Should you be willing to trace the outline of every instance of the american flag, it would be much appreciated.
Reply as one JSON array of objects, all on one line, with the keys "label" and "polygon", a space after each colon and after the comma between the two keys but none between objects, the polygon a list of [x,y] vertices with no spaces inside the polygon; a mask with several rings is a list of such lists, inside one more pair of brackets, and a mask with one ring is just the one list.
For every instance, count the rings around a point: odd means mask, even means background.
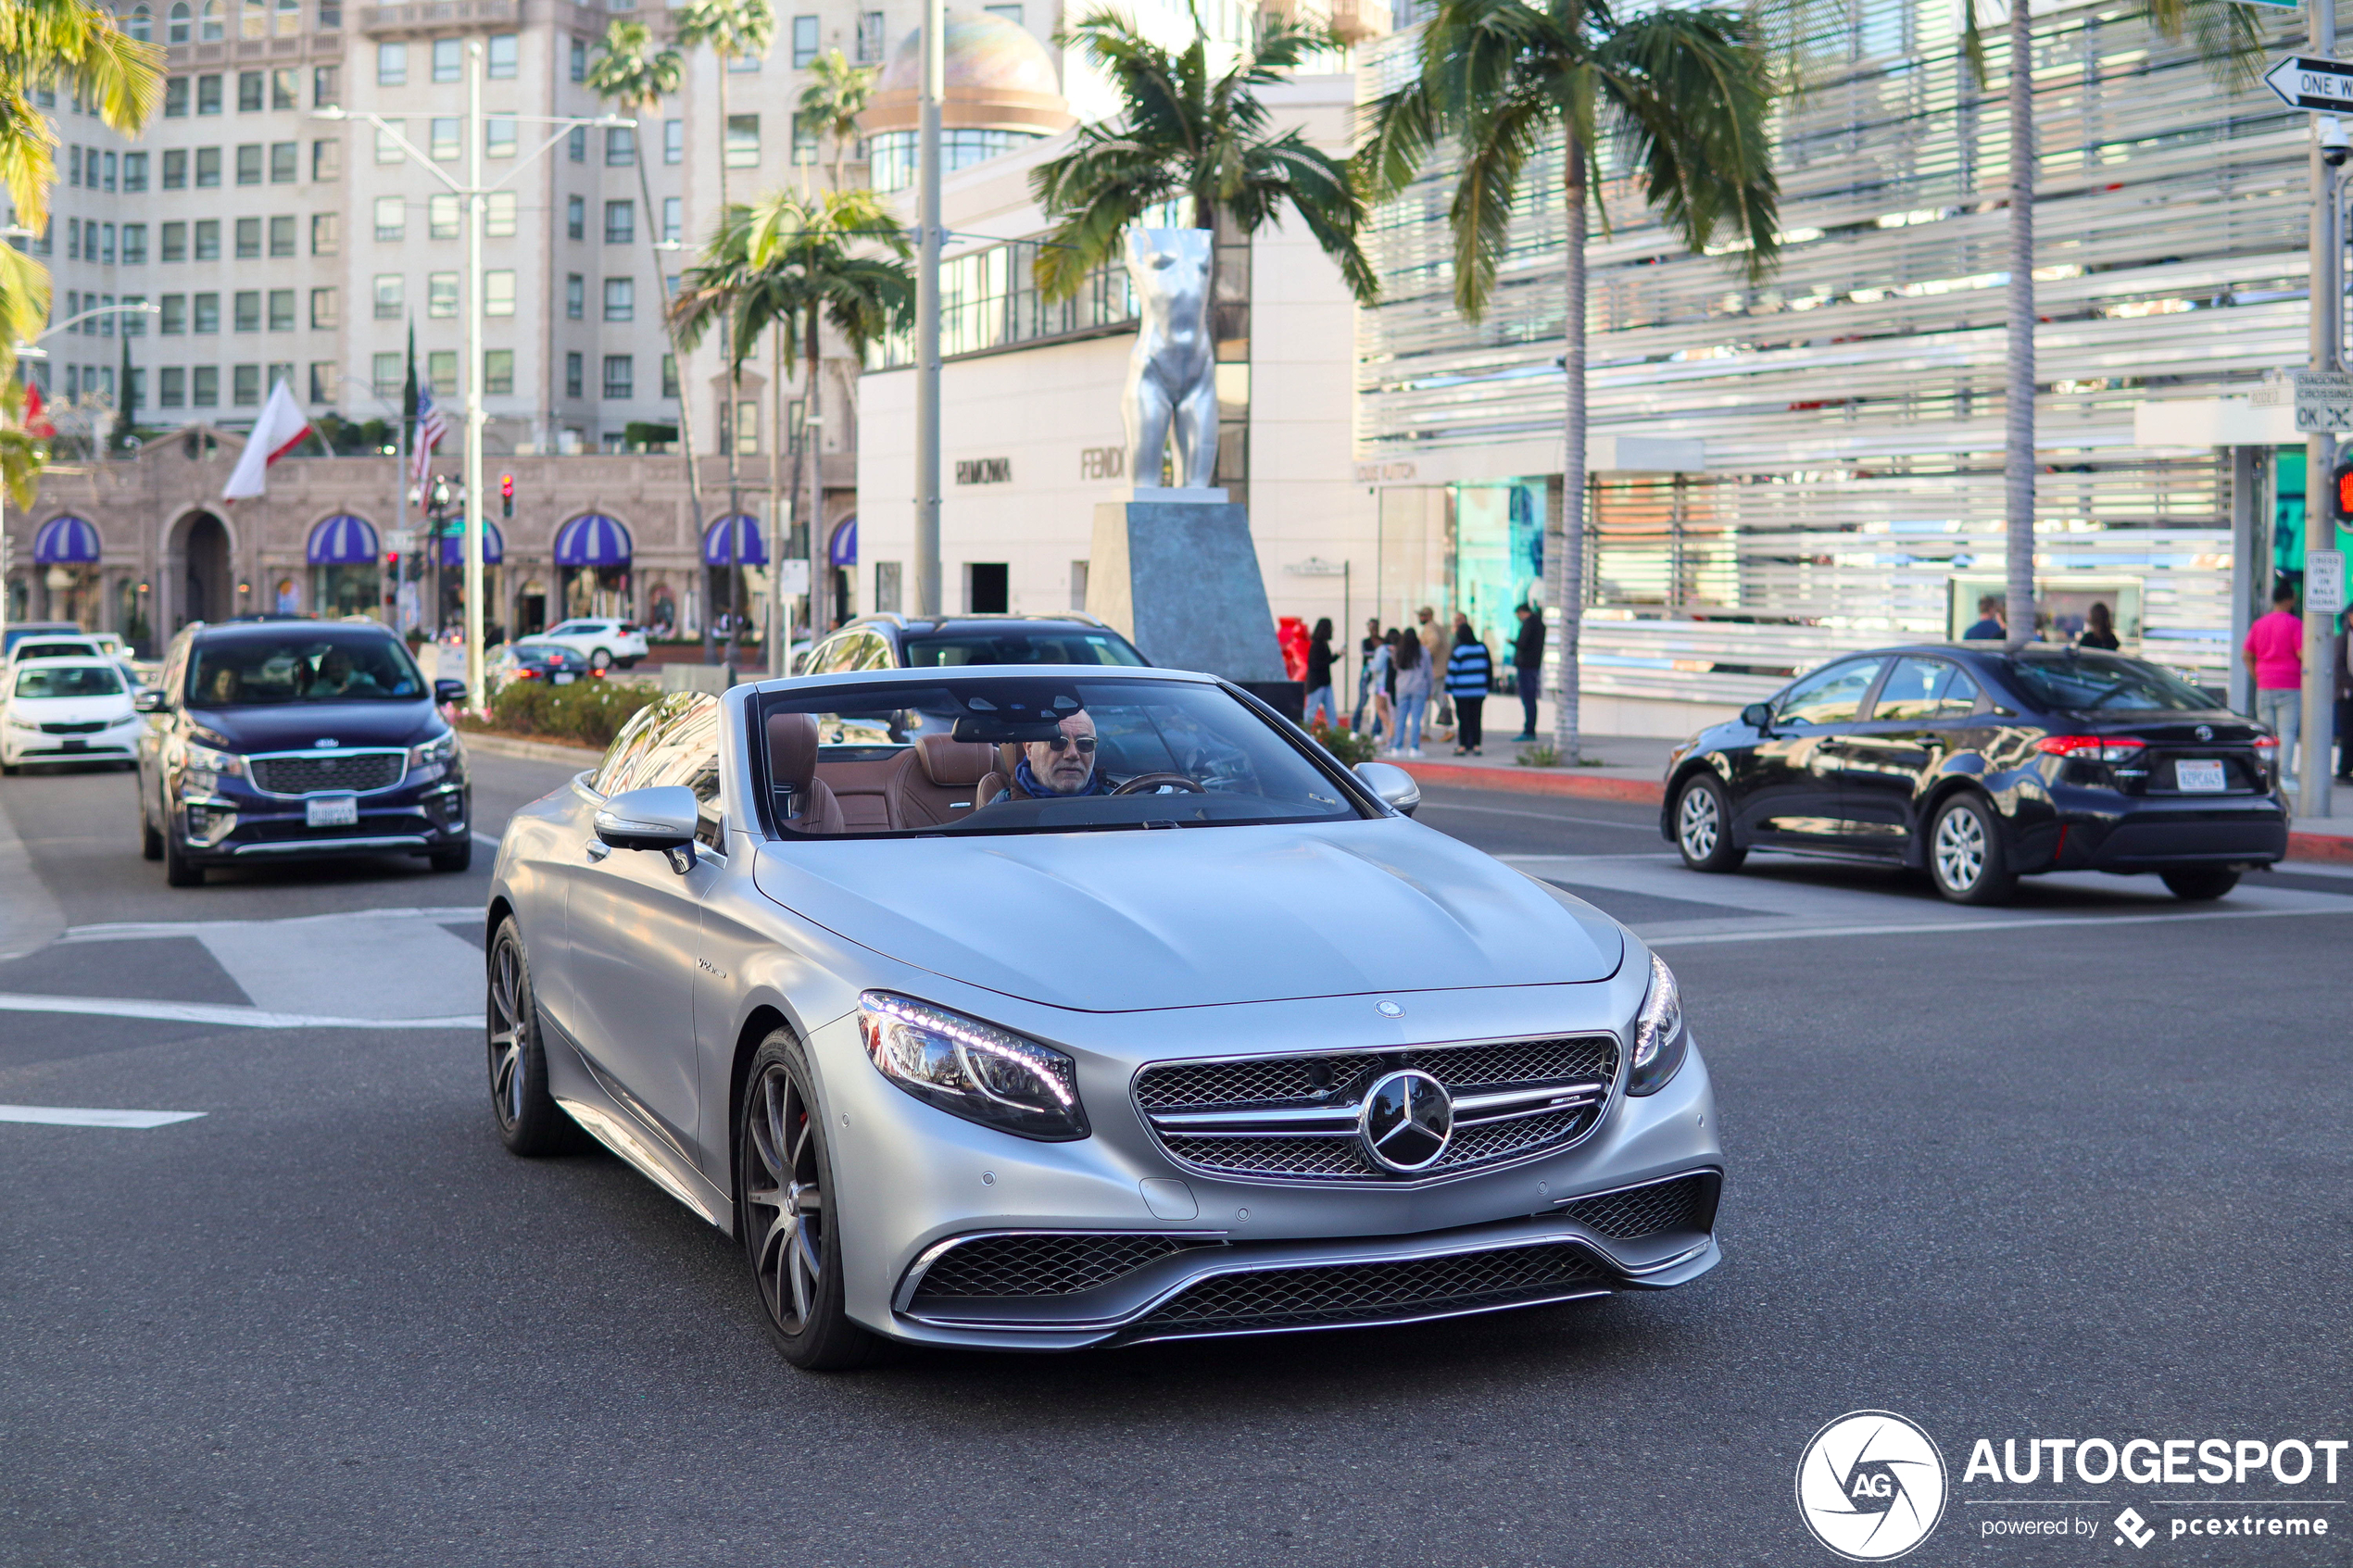
[{"label": "american flag", "polygon": [[439,442],[447,432],[447,424],[434,400],[429,385],[419,384],[414,452],[414,483],[422,487],[430,477],[432,456]]}]

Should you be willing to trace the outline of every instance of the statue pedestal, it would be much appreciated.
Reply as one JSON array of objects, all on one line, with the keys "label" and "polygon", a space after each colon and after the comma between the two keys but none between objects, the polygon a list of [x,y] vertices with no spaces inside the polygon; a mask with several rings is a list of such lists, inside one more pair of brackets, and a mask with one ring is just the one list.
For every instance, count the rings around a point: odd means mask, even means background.
[{"label": "statue pedestal", "polygon": [[1140,489],[1133,501],[1096,505],[1086,608],[1127,636],[1158,667],[1211,673],[1244,685],[1286,682],[1286,671],[1244,506],[1224,500],[1224,491]]}]

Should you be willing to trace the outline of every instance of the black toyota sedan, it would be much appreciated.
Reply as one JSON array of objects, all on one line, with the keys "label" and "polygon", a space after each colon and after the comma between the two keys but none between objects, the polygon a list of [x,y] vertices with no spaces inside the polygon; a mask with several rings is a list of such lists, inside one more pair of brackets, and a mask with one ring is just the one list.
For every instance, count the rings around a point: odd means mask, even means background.
[{"label": "black toyota sedan", "polygon": [[2060,870],[2156,874],[2181,898],[2209,899],[2228,894],[2243,872],[2273,864],[2285,854],[2289,816],[2278,791],[2278,740],[2260,725],[2220,707],[2201,689],[2154,665],[2113,653],[2034,646],[2017,653],[1938,644],[1845,656],[1799,678],[1774,697],[1698,734],[1670,753],[1661,829],[1694,871],[1736,871],[1751,848],[1845,858],[1925,869],[1946,898],[1973,905],[2004,901],[2019,876]]},{"label": "black toyota sedan", "polygon": [[436,872],[463,872],[472,857],[470,795],[463,747],[436,704],[464,699],[462,682],[427,683],[399,639],[379,626],[275,619],[264,623],[195,625],[178,634],[167,652],[159,687],[140,693],[134,705],[153,720],[138,748],[141,835],[145,858],[163,860],[170,885],[200,885],[210,864],[388,852],[426,856]]}]

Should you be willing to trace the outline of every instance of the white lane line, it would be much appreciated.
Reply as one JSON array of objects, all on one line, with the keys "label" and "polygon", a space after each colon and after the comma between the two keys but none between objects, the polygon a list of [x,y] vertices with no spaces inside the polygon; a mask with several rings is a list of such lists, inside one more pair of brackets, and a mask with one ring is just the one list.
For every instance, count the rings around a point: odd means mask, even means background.
[{"label": "white lane line", "polygon": [[2057,926],[2108,928],[2191,921],[2220,921],[2300,916],[2353,915],[2353,908],[2297,908],[2182,912],[2166,914],[2035,917],[1848,926],[1811,926],[1646,937],[1645,944],[1652,947],[1876,935],[1995,932]]},{"label": "white lane line", "polygon": [[495,852],[501,848],[501,838],[476,831],[472,835],[476,842]]},{"label": "white lane line", "polygon": [[133,922],[100,923],[69,928],[58,940],[62,942],[97,942],[174,936],[197,936],[208,932],[242,931],[263,927],[278,929],[382,920],[415,920],[437,923],[455,920],[482,918],[483,907],[470,905],[444,907],[412,907],[355,909],[304,916],[240,920],[199,920],[181,922]]},{"label": "white lane line", "polygon": [[0,1105],[0,1123],[147,1130],[201,1118],[206,1112],[90,1109],[8,1105]]},{"label": "white lane line", "polygon": [[0,993],[0,1012],[61,1013],[264,1029],[368,1029],[371,1030],[480,1028],[483,1019],[472,1014],[393,1018],[364,1018],[279,1012],[232,1005]]}]

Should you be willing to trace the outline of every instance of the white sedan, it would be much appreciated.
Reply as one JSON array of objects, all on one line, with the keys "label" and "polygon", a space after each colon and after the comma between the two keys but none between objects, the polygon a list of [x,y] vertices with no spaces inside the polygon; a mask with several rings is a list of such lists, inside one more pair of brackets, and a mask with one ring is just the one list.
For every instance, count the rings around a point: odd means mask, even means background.
[{"label": "white sedan", "polygon": [[648,644],[642,628],[635,623],[610,619],[578,618],[567,621],[544,633],[534,633],[528,641],[556,644],[574,649],[587,659],[592,669],[601,671],[616,664],[625,670],[635,666],[648,654]]},{"label": "white sedan", "polygon": [[132,709],[132,688],[116,664],[102,658],[18,660],[7,669],[6,689],[0,691],[0,771],[14,773],[27,763],[111,760],[135,767],[137,741],[145,722]]}]

